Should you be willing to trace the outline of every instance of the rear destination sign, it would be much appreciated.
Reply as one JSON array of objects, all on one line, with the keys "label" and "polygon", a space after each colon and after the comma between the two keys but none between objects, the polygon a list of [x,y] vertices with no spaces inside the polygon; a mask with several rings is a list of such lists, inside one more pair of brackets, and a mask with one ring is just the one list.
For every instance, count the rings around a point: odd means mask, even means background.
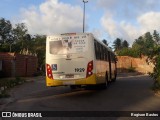
[{"label": "rear destination sign", "polygon": [[50,53],[53,54],[64,54],[73,53],[86,52],[88,48],[88,41],[86,36],[78,36],[72,37],[74,36],[69,37],[65,36],[66,37],[57,37],[50,39],[53,41],[50,41]]}]

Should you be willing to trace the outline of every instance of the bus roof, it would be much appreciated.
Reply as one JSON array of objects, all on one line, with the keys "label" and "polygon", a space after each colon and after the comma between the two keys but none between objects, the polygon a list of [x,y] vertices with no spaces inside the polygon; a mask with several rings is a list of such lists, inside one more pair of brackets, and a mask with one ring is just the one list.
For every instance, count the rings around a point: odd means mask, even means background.
[{"label": "bus roof", "polygon": [[92,33],[58,33],[60,34],[56,33],[58,34],[48,35],[49,36],[68,36],[81,35],[86,35],[87,34],[87,35],[91,34],[94,35]]},{"label": "bus roof", "polygon": [[49,35],[46,37],[57,36],[69,36],[82,35],[90,35],[94,37],[95,39],[95,40],[108,49],[108,51],[113,52],[111,53],[115,54],[108,46],[98,39],[91,33],[60,33],[62,34],[57,34]]}]

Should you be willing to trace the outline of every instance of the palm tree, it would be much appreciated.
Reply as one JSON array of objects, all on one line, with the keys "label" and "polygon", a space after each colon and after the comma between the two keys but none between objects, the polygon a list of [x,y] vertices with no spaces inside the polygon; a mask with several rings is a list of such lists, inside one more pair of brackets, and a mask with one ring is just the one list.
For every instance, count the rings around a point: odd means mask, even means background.
[{"label": "palm tree", "polygon": [[122,47],[124,48],[128,48],[129,46],[129,44],[125,39],[122,43]]},{"label": "palm tree", "polygon": [[108,46],[108,44],[107,40],[103,39],[102,42],[106,45]]},{"label": "palm tree", "polygon": [[119,38],[118,38],[113,42],[113,46],[115,50],[116,51],[120,50],[122,47],[122,40]]}]

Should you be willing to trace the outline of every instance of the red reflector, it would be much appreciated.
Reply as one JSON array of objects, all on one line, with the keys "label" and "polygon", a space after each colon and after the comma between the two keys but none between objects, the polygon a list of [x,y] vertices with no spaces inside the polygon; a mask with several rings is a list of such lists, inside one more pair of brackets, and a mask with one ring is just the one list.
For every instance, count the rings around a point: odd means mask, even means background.
[{"label": "red reflector", "polygon": [[88,63],[87,70],[86,77],[88,77],[92,75],[93,73],[92,74],[93,66],[93,61],[91,61]]},{"label": "red reflector", "polygon": [[50,65],[48,64],[46,64],[46,68],[47,76],[48,78],[53,79],[52,70]]}]

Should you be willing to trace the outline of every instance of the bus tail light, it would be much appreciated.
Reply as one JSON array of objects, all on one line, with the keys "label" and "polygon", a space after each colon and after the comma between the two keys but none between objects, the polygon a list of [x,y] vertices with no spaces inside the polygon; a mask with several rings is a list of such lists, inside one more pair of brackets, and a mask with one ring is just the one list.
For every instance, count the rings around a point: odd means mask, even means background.
[{"label": "bus tail light", "polygon": [[52,70],[50,65],[48,64],[46,64],[46,69],[48,78],[53,79]]},{"label": "bus tail light", "polygon": [[93,74],[92,69],[93,71],[93,61],[90,61],[88,64],[87,68],[87,72],[86,77],[88,77],[92,75]]}]

